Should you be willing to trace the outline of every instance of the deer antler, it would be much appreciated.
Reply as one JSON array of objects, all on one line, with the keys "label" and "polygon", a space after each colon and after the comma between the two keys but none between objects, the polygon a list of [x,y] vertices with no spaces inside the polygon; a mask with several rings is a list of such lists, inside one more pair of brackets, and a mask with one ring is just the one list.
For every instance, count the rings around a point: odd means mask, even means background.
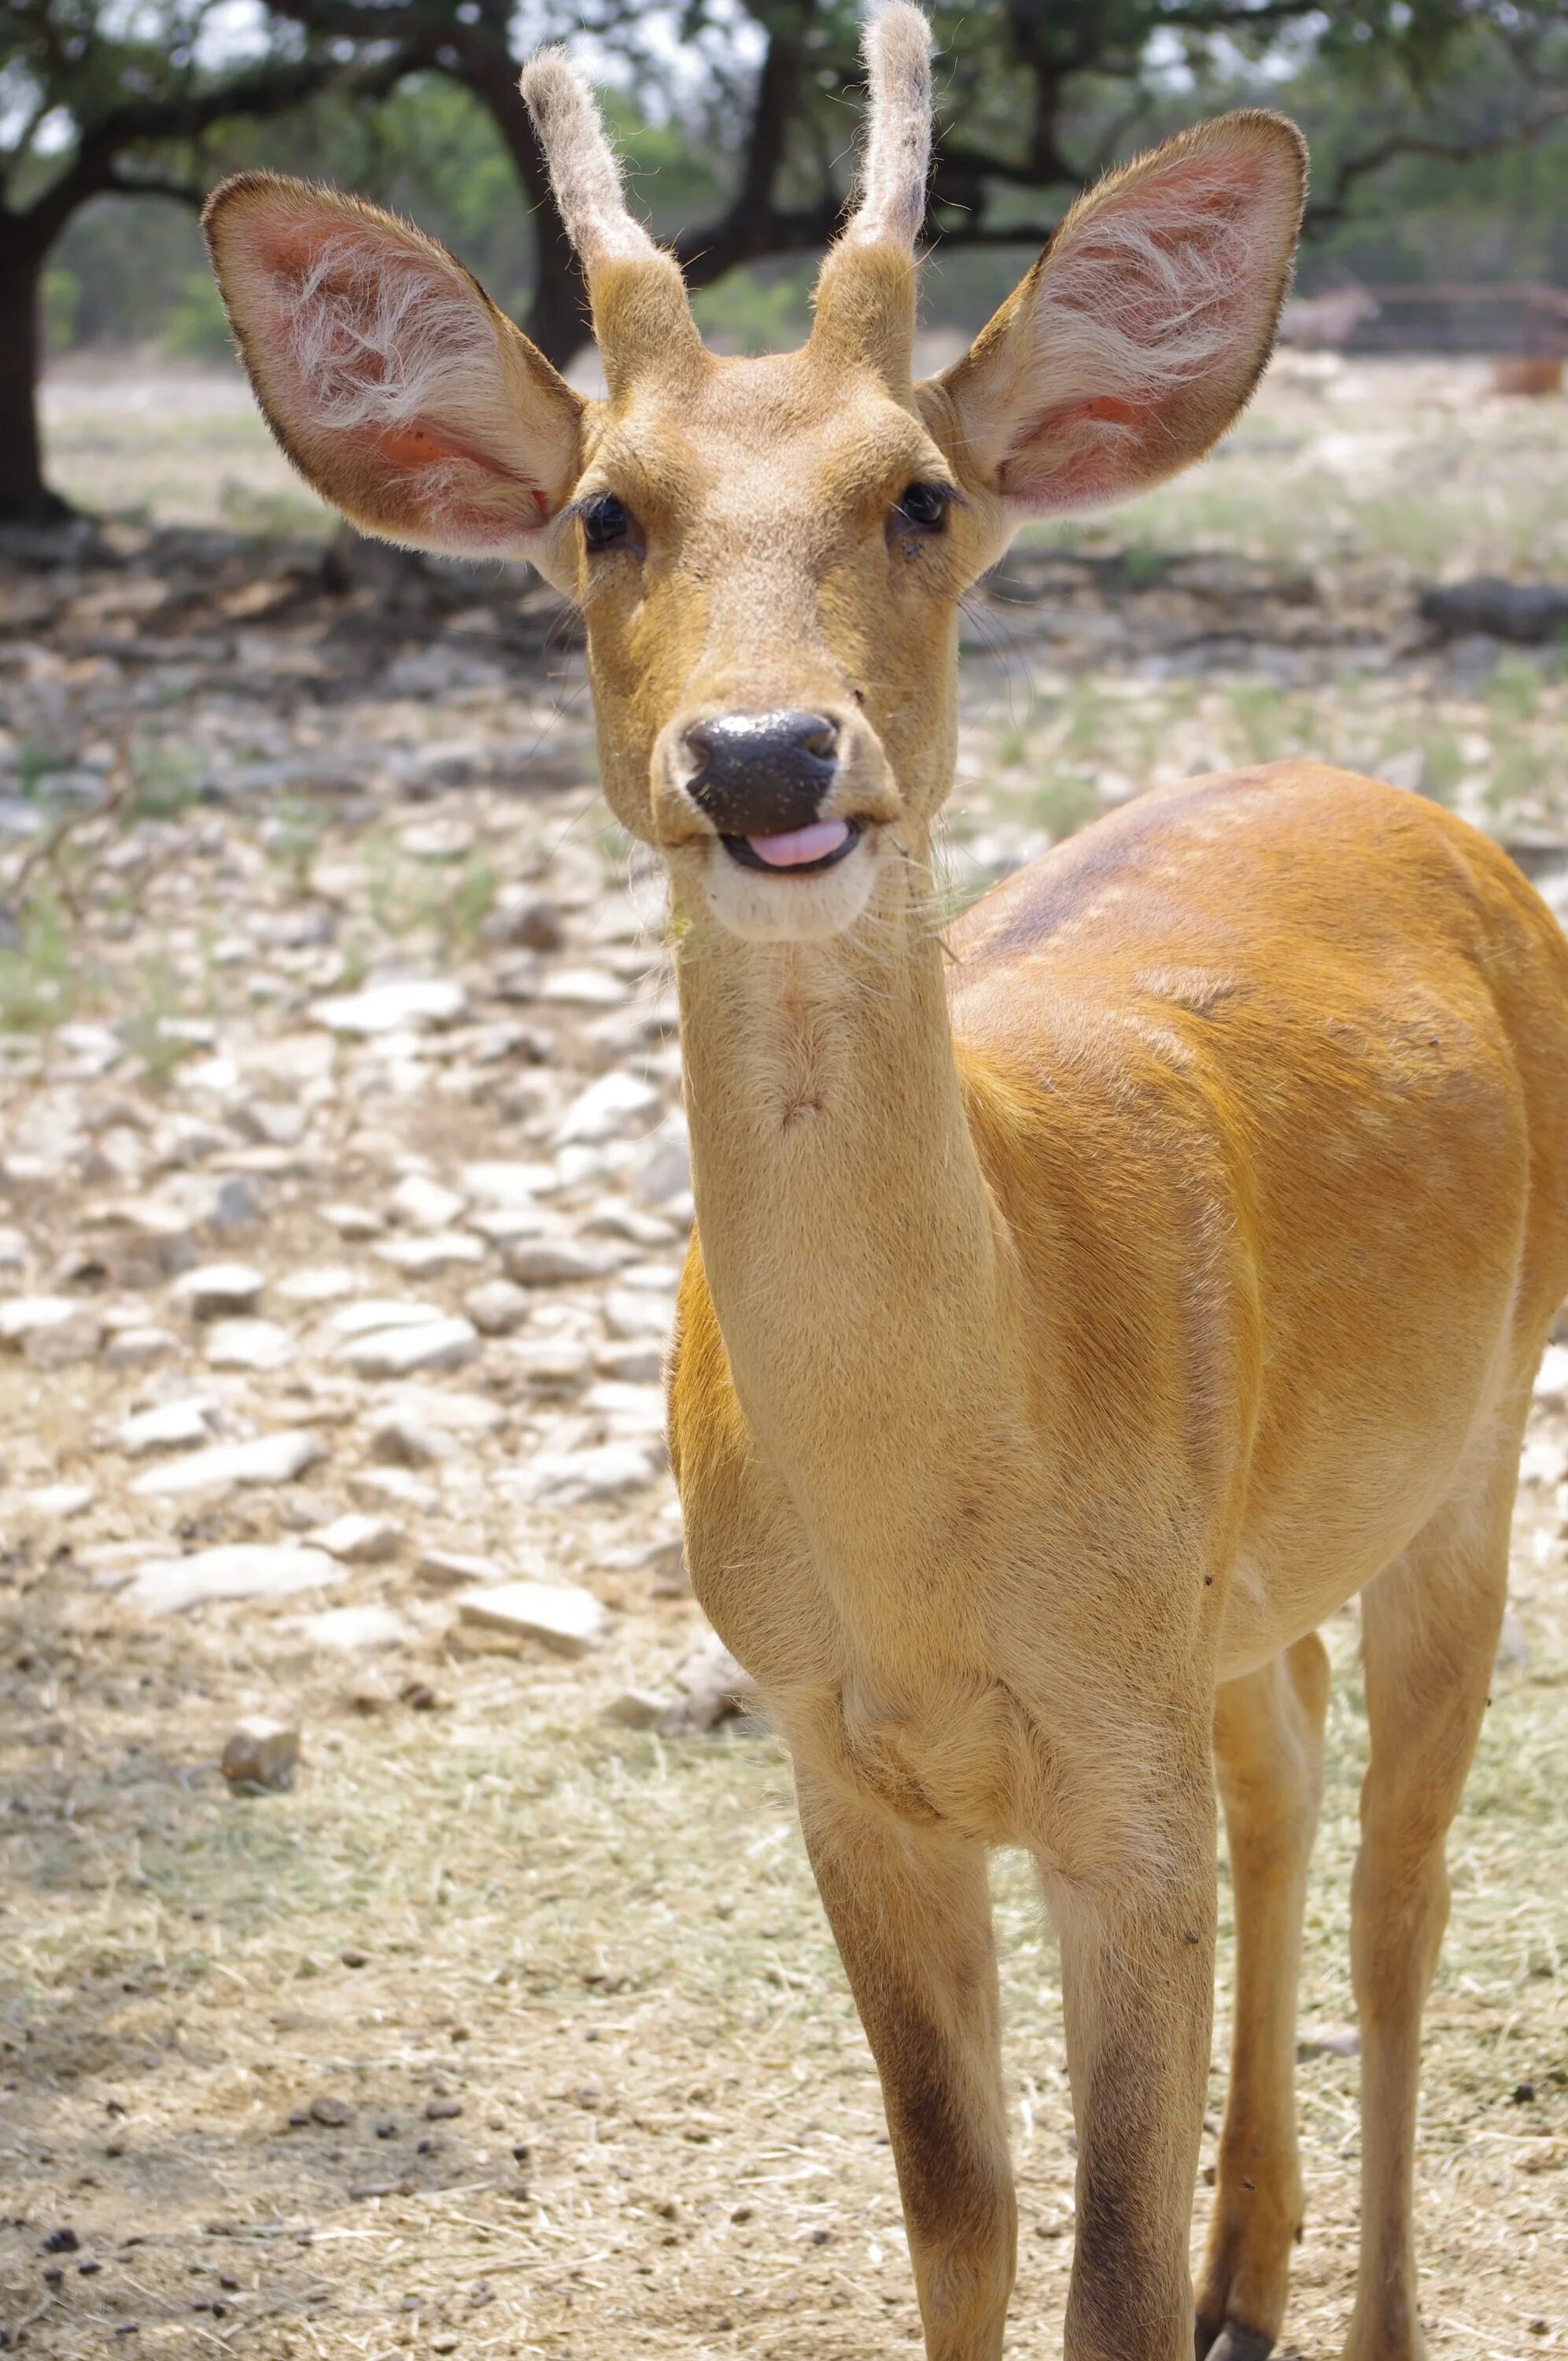
[{"label": "deer antler", "polygon": [[703,349],[678,266],[632,217],[627,205],[619,163],[609,145],[591,87],[561,49],[539,51],[521,73],[521,90],[532,115],[565,226],[584,265],[593,308],[596,336],[612,397],[624,391],[649,368],[691,367]]},{"label": "deer antler", "polygon": [[923,12],[905,0],[893,0],[867,21],[862,40],[871,94],[858,204],[844,232],[844,244],[895,244],[912,252],[925,216],[932,135],[931,29]]},{"label": "deer antler", "polygon": [[565,227],[590,276],[605,263],[652,259],[660,250],[628,209],[619,163],[609,143],[592,88],[561,47],[541,49],[522,70],[520,86],[533,119]]}]

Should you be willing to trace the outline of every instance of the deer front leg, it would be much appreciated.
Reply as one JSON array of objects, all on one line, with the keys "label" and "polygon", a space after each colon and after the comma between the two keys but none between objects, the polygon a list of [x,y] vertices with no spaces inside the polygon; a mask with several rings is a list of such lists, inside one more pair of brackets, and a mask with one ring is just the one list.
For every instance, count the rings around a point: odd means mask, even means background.
[{"label": "deer front leg", "polygon": [[1156,1824],[1115,1843],[1116,1868],[1071,1883],[1047,1873],[1046,1883],[1061,1938],[1065,2030],[1079,2147],[1076,2242],[1066,2322],[1064,2361],[1192,2361],[1194,2333],[1189,2239],[1210,2050],[1215,1909],[1214,1811],[1207,1754],[1200,1769],[1173,1773]]},{"label": "deer front leg", "polygon": [[999,2361],[1015,2263],[1016,2214],[1001,2091],[998,1993],[984,1850],[970,1841],[914,1832],[815,1790],[804,1775],[798,1784],[808,1854],[879,2071],[930,2361]]}]

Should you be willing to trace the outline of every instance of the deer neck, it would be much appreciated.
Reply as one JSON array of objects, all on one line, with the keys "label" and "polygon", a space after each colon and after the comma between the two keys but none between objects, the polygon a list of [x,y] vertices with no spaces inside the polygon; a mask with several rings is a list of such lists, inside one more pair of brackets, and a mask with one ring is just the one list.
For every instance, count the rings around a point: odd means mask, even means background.
[{"label": "deer neck", "polygon": [[825,944],[757,944],[693,929],[682,939],[678,983],[694,1189],[704,1266],[740,1406],[759,1450],[785,1481],[807,1523],[842,1528],[872,1512],[885,1535],[889,1498],[906,1498],[912,1465],[933,1477],[944,1450],[963,1458],[976,1423],[996,1413],[1003,1253],[968,1124],[948,1014],[941,948],[928,919],[929,877],[922,861],[894,863],[861,927]]}]

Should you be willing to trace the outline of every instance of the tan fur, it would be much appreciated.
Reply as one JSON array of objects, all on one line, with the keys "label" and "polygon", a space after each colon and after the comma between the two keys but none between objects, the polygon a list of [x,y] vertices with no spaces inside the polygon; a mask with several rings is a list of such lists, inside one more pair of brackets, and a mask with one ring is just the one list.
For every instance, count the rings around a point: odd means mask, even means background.
[{"label": "tan fur", "polygon": [[[1068,2361],[1255,2361],[1280,2329],[1301,2198],[1292,2111],[1293,1993],[1327,1684],[1317,1624],[1363,1592],[1371,1745],[1353,1942],[1365,2051],[1363,2262],[1346,2361],[1420,2361],[1411,2182],[1420,2014],[1447,1905],[1442,1850],[1485,1698],[1506,1579],[1508,1518],[1531,1374],[1568,1274],[1568,945],[1501,852],[1420,798],[1308,763],[1191,782],[1124,807],[1008,882],[938,939],[930,837],[955,759],[957,600],[1030,509],[1152,479],[1208,446],[1245,398],[1268,348],[1300,195],[1299,143],[1275,118],[1242,115],[1187,136],[1088,197],[967,360],[933,385],[909,386],[910,256],[894,241],[845,242],[828,261],[806,349],[757,362],[706,355],[660,257],[599,259],[591,279],[611,399],[582,411],[570,492],[540,560],[584,605],[606,796],[669,869],[699,1233],[682,1285],[670,1433],[697,1596],[763,1691],[794,1759],[806,1841],[882,2074],[930,2361],[998,2361],[1015,2256],[985,1850],[1027,1845],[1058,1930],[1080,2161]],[[863,832],[837,867],[789,881],[739,866],[688,790],[693,721],[773,706],[812,708],[839,731],[833,807]],[[1239,1913],[1236,2030],[1211,2242],[1194,2307],[1186,2251],[1210,2045],[1217,1760]],[[598,555],[584,545],[580,505],[612,492],[637,530]],[[939,533],[911,527],[904,489],[938,480],[959,492]],[[510,464],[543,475],[521,410]],[[308,463],[323,429],[307,416],[291,430]]]}]

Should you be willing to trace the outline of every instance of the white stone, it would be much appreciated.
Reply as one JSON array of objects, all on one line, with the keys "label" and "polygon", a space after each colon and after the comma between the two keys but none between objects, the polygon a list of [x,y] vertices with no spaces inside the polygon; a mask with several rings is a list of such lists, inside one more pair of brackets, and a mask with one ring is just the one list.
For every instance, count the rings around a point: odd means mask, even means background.
[{"label": "white stone", "polygon": [[466,1200],[462,1195],[420,1173],[406,1174],[392,1193],[389,1206],[395,1218],[414,1227],[433,1232],[449,1230],[465,1210]]},{"label": "white stone", "polygon": [[97,1497],[94,1487],[91,1483],[63,1481],[31,1490],[24,1496],[26,1506],[36,1515],[51,1520],[65,1520],[82,1513],[93,1506]]},{"label": "white stone", "polygon": [[629,1441],[617,1441],[582,1451],[541,1453],[521,1466],[499,1471],[498,1480],[504,1488],[520,1492],[543,1505],[565,1507],[616,1498],[652,1483],[657,1468],[646,1450]]},{"label": "white stone", "polygon": [[606,1378],[591,1387],[583,1398],[583,1410],[606,1417],[611,1427],[624,1433],[663,1433],[665,1422],[665,1397],[661,1386]]},{"label": "white stone", "polygon": [[470,1200],[499,1207],[529,1205],[538,1195],[549,1193],[556,1182],[553,1165],[484,1161],[464,1166],[461,1174],[462,1184]]},{"label": "white stone", "polygon": [[30,1246],[26,1234],[16,1227],[0,1227],[0,1269],[13,1270],[24,1268],[29,1259]]},{"label": "white stone", "polygon": [[386,1464],[411,1467],[430,1466],[456,1457],[459,1446],[451,1435],[428,1424],[411,1413],[393,1410],[381,1414],[372,1424],[367,1439],[372,1458]]},{"label": "white stone", "polygon": [[368,1651],[403,1644],[410,1636],[407,1623],[393,1610],[378,1603],[332,1609],[300,1620],[298,1627],[304,1637],[313,1644],[347,1653]]},{"label": "white stone", "polygon": [[1550,1407],[1563,1407],[1568,1400],[1568,1344],[1553,1344],[1547,1346],[1534,1385],[1534,1397],[1537,1401]]},{"label": "white stone", "polygon": [[201,1321],[247,1312],[258,1302],[266,1284],[263,1273],[238,1261],[197,1267],[176,1279],[170,1291],[170,1301]]},{"label": "white stone", "polygon": [[139,1325],[117,1330],[110,1338],[103,1352],[104,1367],[114,1370],[126,1370],[149,1367],[176,1355],[180,1349],[179,1340],[170,1332],[149,1325]]},{"label": "white stone", "polygon": [[385,1467],[355,1471],[348,1478],[348,1490],[353,1497],[373,1510],[390,1505],[414,1514],[433,1516],[440,1511],[443,1499],[437,1488],[407,1468]]},{"label": "white stone", "polygon": [[529,1318],[530,1299],[524,1289],[508,1279],[499,1279],[482,1283],[469,1290],[463,1298],[463,1309],[483,1334],[489,1335],[510,1335]]},{"label": "white stone", "polygon": [[346,1202],[338,1202],[323,1206],[320,1210],[322,1218],[342,1236],[351,1241],[361,1241],[380,1235],[386,1225],[381,1216],[371,1209]]},{"label": "white stone", "polygon": [[210,1442],[214,1404],[205,1397],[191,1396],[166,1402],[127,1417],[119,1428],[116,1438],[120,1449],[129,1456],[142,1456],[159,1451],[202,1445]]},{"label": "white stone", "polygon": [[205,1550],[180,1559],[146,1562],[137,1572],[126,1594],[136,1603],[154,1611],[177,1611],[208,1600],[285,1597],[302,1590],[328,1586],[343,1578],[341,1566],[322,1551],[295,1545],[238,1544]]},{"label": "white stone", "polygon": [[209,1333],[204,1357],[212,1367],[272,1371],[288,1366],[296,1356],[296,1342],[289,1331],[277,1323],[259,1319],[234,1319],[216,1322]]},{"label": "white stone", "polygon": [[276,1790],[289,1787],[301,1755],[302,1733],[299,1723],[283,1723],[260,1715],[243,1718],[225,1745],[220,1765],[224,1776],[234,1783]]},{"label": "white stone", "polygon": [[344,1564],[379,1564],[395,1557],[402,1541],[401,1528],[390,1519],[368,1513],[348,1512],[309,1532],[305,1538],[311,1545],[323,1550]]},{"label": "white stone", "polygon": [[568,1106],[555,1132],[557,1144],[599,1145],[607,1141],[646,1134],[662,1104],[659,1093],[648,1082],[624,1071],[611,1070],[588,1087]]},{"label": "white stone", "polygon": [[518,1283],[533,1286],[576,1282],[605,1277],[615,1268],[620,1258],[609,1249],[580,1243],[566,1233],[557,1236],[521,1239],[508,1245],[502,1251],[508,1275]]},{"label": "white stone", "polygon": [[489,1559],[477,1555],[436,1549],[422,1551],[414,1567],[417,1579],[433,1590],[448,1590],[466,1587],[500,1585],[506,1578],[502,1569]]},{"label": "white stone", "polygon": [[128,1490],[139,1497],[172,1498],[203,1493],[223,1493],[244,1487],[280,1485],[293,1481],[327,1455],[325,1444],[308,1429],[283,1430],[245,1442],[215,1444],[150,1469],[134,1480]]},{"label": "white stone", "polygon": [[329,1317],[323,1327],[330,1337],[345,1339],[377,1332],[432,1324],[446,1316],[438,1304],[418,1299],[367,1298],[350,1302]]},{"label": "white stone", "polygon": [[378,1258],[412,1276],[431,1276],[455,1268],[471,1268],[485,1261],[486,1248],[482,1239],[466,1232],[442,1232],[377,1242],[370,1250]]},{"label": "white stone", "polygon": [[[62,1331],[80,1334],[83,1313],[93,1323],[95,1333],[92,1351],[95,1351],[102,1334],[102,1323],[97,1314],[76,1299],[56,1296],[19,1296],[0,1303],[0,1340],[26,1350],[30,1340]],[[75,1357],[89,1357],[85,1353]]]},{"label": "white stone", "polygon": [[306,1266],[286,1276],[275,1283],[274,1292],[285,1301],[311,1304],[337,1301],[355,1295],[358,1285],[356,1274],[347,1266]]},{"label": "white stone", "polygon": [[501,1406],[487,1395],[415,1384],[399,1387],[385,1398],[386,1409],[417,1419],[442,1432],[456,1435],[483,1436],[498,1432],[506,1420]]},{"label": "white stone", "polygon": [[666,1297],[618,1286],[607,1294],[604,1304],[605,1324],[612,1339],[667,1338],[674,1319],[674,1306]]},{"label": "white stone", "polygon": [[458,983],[443,979],[421,978],[382,983],[350,995],[327,998],[314,1004],[311,1011],[313,1020],[334,1033],[355,1038],[368,1038],[452,1024],[463,1016],[467,1006],[467,994]]},{"label": "white stone", "polygon": [[578,1586],[519,1582],[476,1589],[461,1595],[456,1603],[460,1619],[465,1623],[515,1635],[537,1639],[558,1653],[574,1657],[587,1653],[598,1642],[603,1620],[603,1609],[594,1595]]},{"label": "white stone", "polygon": [[636,1193],[645,1205],[663,1206],[685,1194],[690,1190],[690,1163],[688,1129],[684,1113],[677,1109],[667,1115],[649,1137],[631,1176]]},{"label": "white stone", "polygon": [[559,969],[543,980],[539,995],[543,1000],[562,1005],[605,1009],[621,1006],[627,998],[628,987],[618,978],[602,970],[580,967]]},{"label": "white stone", "polygon": [[1568,1477],[1568,1445],[1550,1435],[1537,1435],[1527,1442],[1520,1455],[1519,1475],[1520,1483],[1535,1483],[1553,1488]]},{"label": "white stone", "polygon": [[475,1357],[480,1346],[477,1332],[466,1318],[452,1316],[406,1326],[383,1329],[346,1339],[338,1348],[338,1356],[359,1376],[367,1378],[398,1378],[420,1371],[457,1368]]}]

